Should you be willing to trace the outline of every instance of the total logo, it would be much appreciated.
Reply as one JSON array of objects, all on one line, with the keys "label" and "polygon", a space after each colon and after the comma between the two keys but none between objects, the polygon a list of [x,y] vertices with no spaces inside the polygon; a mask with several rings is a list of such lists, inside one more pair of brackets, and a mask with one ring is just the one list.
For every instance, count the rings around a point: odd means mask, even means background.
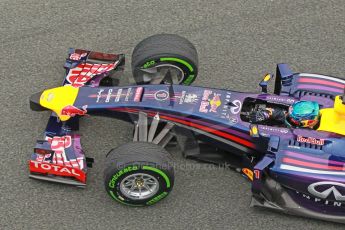
[{"label": "total logo", "polygon": [[85,183],[86,179],[85,173],[81,170],[76,168],[71,168],[69,167],[52,164],[47,163],[43,163],[34,161],[30,161],[30,172],[36,172],[46,174],[50,174],[62,176],[68,176],[73,177],[84,183]]}]

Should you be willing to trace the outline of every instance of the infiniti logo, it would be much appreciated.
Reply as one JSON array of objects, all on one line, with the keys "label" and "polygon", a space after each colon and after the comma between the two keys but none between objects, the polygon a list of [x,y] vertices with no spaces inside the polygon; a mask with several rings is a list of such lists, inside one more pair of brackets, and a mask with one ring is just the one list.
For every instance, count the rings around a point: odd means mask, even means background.
[{"label": "infiniti logo", "polygon": [[233,113],[231,114],[236,114],[240,112],[241,108],[241,101],[237,100],[234,100],[232,103],[234,106],[229,110]]},{"label": "infiniti logo", "polygon": [[317,197],[324,199],[328,198],[332,193],[334,197],[337,201],[345,201],[345,195],[341,194],[336,187],[340,187],[344,189],[345,189],[345,184],[336,182],[324,181],[322,182],[320,182],[314,183],[308,186],[308,189],[309,193]]}]

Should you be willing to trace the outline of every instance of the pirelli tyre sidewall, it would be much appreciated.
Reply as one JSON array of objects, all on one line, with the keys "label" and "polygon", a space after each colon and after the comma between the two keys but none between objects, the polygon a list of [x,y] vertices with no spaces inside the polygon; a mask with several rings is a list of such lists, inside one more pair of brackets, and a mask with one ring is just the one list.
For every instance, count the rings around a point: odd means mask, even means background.
[{"label": "pirelli tyre sidewall", "polygon": [[[193,44],[190,41],[183,37],[175,34],[156,34],[146,38],[137,44],[133,51],[132,56],[131,63],[134,79],[137,84],[151,84],[153,83],[143,78],[149,78],[154,76],[148,76],[147,72],[155,73],[159,72],[161,68],[175,69],[178,73],[182,73],[184,74],[179,74],[178,79],[173,79],[175,84],[189,85],[196,79],[198,72],[198,56],[197,51]],[[164,81],[160,83],[155,82],[152,84],[172,84],[167,81]]]},{"label": "pirelli tyre sidewall", "polygon": [[[169,172],[167,172],[163,169],[156,168],[156,166],[152,164],[150,165],[146,163],[141,163],[137,162],[139,163],[125,165],[122,169],[118,170],[114,170],[113,175],[106,178],[106,188],[109,195],[115,200],[123,204],[135,206],[144,206],[153,205],[167,196],[171,190],[173,185],[173,181],[170,178]],[[122,180],[130,175],[136,174],[138,173],[143,174],[150,175],[157,179],[158,183],[159,183],[159,187],[156,193],[146,199],[142,200],[136,200],[130,199],[121,191],[120,186]]]},{"label": "pirelli tyre sidewall", "polygon": [[180,84],[185,85],[191,85],[194,81],[196,78],[198,73],[197,70],[197,66],[190,60],[185,57],[180,56],[175,54],[173,55],[165,54],[161,54],[154,57],[150,57],[143,61],[137,66],[135,68],[134,72],[134,76],[138,76],[136,79],[138,84],[140,84],[144,83],[140,78],[137,73],[137,72],[141,71],[138,69],[145,69],[167,64],[170,65],[175,66],[183,71],[183,78],[180,83]]},{"label": "pirelli tyre sidewall", "polygon": [[[172,190],[174,183],[174,176],[173,163],[170,154],[160,146],[151,143],[143,142],[131,142],[120,146],[110,151],[107,155],[104,173],[104,182],[107,193],[115,200],[123,204],[134,206],[146,206],[154,204],[166,197]],[[129,181],[137,181],[132,178],[142,178],[144,181],[148,181],[152,185],[146,184],[150,190],[142,186],[144,193],[146,189],[147,194],[139,198],[131,196],[129,193],[127,185]],[[134,192],[138,193],[137,185],[136,183]]]}]

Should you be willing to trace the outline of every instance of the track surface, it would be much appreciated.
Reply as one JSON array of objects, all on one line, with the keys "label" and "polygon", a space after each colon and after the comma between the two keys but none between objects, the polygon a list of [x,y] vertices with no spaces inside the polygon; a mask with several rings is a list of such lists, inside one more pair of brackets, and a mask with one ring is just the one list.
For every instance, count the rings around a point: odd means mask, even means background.
[{"label": "track surface", "polygon": [[[181,165],[176,170],[176,185],[170,196],[162,202],[150,208],[130,208],[115,203],[104,192],[102,178],[103,157],[111,148],[128,140],[131,133],[131,126],[120,121],[93,117],[85,119],[82,124],[83,146],[87,154],[96,158],[96,165],[90,172],[88,186],[85,190],[27,179],[27,161],[36,139],[41,137],[49,113],[36,113],[29,110],[28,99],[31,94],[43,89],[60,85],[64,72],[62,66],[69,46],[107,52],[125,52],[129,57],[136,43],[148,36],[159,32],[176,33],[189,38],[199,50],[200,74],[195,84],[216,87],[225,87],[243,91],[258,91],[257,83],[266,72],[275,72],[275,63],[284,62],[290,63],[294,71],[323,73],[336,76],[345,77],[345,51],[344,47],[345,27],[345,1],[287,1],[283,0],[235,1],[222,0],[216,2],[191,0],[187,2],[166,0],[160,1],[131,1],[127,0],[111,1],[67,1],[1,0],[0,5],[0,47],[2,60],[0,64],[1,84],[1,114],[0,211],[0,229],[174,229],[328,229],[345,229],[342,225],[284,215],[248,207],[250,202],[250,186],[241,176],[230,170],[209,168],[191,161],[181,161],[177,153],[173,155]],[[128,59],[124,78],[130,78]]]}]

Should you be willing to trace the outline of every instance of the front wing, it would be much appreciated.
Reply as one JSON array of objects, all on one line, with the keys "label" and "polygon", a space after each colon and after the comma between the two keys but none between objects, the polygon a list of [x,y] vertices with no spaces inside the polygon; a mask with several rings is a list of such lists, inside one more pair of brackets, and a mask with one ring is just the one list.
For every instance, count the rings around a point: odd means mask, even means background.
[{"label": "front wing", "polygon": [[[31,178],[68,184],[79,186],[85,186],[87,178],[87,168],[92,166],[93,159],[86,157],[81,147],[80,140],[80,135],[75,132],[79,129],[79,117],[75,116],[67,122],[62,122],[54,112],[50,117],[42,140],[38,140],[29,161],[29,169]],[[124,64],[124,54],[110,54],[78,49],[70,49],[64,66],[66,70],[66,75],[63,81],[63,85],[70,85],[77,88],[86,86],[93,87],[99,86],[105,78],[114,76],[116,72],[122,72]],[[76,112],[84,113],[82,110]]]}]

